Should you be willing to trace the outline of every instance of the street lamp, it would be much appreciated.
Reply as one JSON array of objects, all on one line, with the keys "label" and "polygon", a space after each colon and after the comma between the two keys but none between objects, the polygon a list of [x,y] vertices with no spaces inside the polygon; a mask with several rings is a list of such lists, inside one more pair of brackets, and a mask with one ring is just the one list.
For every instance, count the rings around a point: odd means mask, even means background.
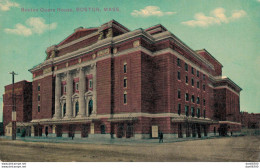
[{"label": "street lamp", "polygon": [[17,74],[13,71],[9,73],[12,74],[12,140],[16,140],[16,110],[15,105],[14,90],[14,75],[19,75]]}]

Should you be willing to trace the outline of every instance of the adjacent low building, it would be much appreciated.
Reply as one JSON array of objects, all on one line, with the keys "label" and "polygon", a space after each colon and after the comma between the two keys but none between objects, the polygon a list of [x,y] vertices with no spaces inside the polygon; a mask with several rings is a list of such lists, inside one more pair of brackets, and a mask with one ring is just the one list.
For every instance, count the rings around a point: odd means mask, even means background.
[{"label": "adjacent low building", "polygon": [[241,88],[229,78],[222,76],[222,64],[218,61],[205,49],[194,51],[163,26],[159,24],[146,29],[139,29],[131,31],[116,21],[112,20],[98,27],[92,28],[78,28],[70,35],[58,44],[47,48],[45,61],[29,70],[33,74],[32,89],[32,106],[31,135],[40,136],[45,135],[59,137],[96,138],[157,138],[159,132],[163,132],[165,138],[172,138],[197,137],[217,135],[226,135],[230,133],[239,133],[241,129],[240,116],[240,94]]},{"label": "adjacent low building", "polygon": [[241,113],[241,120],[242,128],[249,129],[260,129],[260,113],[250,113],[243,111]]},{"label": "adjacent low building", "polygon": [[[16,114],[16,121],[22,123],[17,125],[17,129],[18,135],[25,127],[27,131],[27,135],[30,135],[30,127],[26,123],[31,121],[32,119],[32,82],[29,82],[24,80],[22,81],[16,82],[14,85],[14,102]],[[11,122],[12,122],[13,101],[12,97],[13,85],[11,84],[6,86],[5,87],[5,92],[3,95],[3,122],[4,132],[6,136],[12,136],[12,126]]]}]

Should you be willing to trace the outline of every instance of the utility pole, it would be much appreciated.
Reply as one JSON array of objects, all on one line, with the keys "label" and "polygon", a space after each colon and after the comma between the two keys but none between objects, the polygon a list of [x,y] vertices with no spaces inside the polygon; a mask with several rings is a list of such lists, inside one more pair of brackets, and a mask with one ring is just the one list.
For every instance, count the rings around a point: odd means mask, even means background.
[{"label": "utility pole", "polygon": [[13,71],[9,73],[12,74],[12,140],[16,140],[16,111],[15,102],[14,87],[14,75],[19,75],[17,74]]}]

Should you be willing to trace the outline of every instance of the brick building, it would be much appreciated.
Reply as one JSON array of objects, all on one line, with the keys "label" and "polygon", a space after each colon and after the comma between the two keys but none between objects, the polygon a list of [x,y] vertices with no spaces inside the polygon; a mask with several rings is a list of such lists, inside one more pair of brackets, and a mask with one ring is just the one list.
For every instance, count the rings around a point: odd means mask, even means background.
[{"label": "brick building", "polygon": [[242,128],[251,129],[259,129],[260,127],[260,113],[250,113],[242,111],[240,114],[241,114],[241,120]]},{"label": "brick building", "polygon": [[[32,119],[32,82],[30,82],[23,80],[24,81],[16,82],[14,85],[14,89],[15,107],[17,123],[18,122],[23,124],[17,124],[18,128],[17,129],[19,134],[22,127],[27,127],[27,126],[26,122],[30,122]],[[5,92],[3,95],[3,126],[5,134],[5,135],[10,136],[12,135],[12,123],[11,125],[12,119],[12,109],[13,105],[12,98],[12,84],[5,86]]]},{"label": "brick building", "polygon": [[47,132],[50,136],[64,137],[113,138],[156,138],[159,132],[163,132],[165,138],[189,137],[197,137],[214,135],[218,131],[225,136],[229,131],[239,132],[241,127],[240,120],[238,119],[240,110],[239,99],[241,88],[228,78],[222,76],[222,65],[205,49],[195,51],[190,48],[163,26],[158,25],[145,29],[139,29],[132,31],[113,20],[95,28],[76,28],[73,33],[64,40],[58,44],[47,48],[45,61],[29,70],[33,74],[32,91],[32,135],[41,136]]}]

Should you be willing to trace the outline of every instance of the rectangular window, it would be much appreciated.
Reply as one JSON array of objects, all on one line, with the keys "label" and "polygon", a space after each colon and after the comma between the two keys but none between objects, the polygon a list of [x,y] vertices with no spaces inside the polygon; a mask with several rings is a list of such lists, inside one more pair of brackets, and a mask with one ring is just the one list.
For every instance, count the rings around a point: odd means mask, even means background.
[{"label": "rectangular window", "polygon": [[200,115],[200,109],[198,107],[197,112],[197,116],[199,119]]},{"label": "rectangular window", "polygon": [[193,118],[195,116],[194,107],[191,107],[191,114]]},{"label": "rectangular window", "polygon": [[38,91],[40,91],[40,84],[38,84]]},{"label": "rectangular window", "polygon": [[89,88],[92,89],[93,85],[92,79],[90,79],[89,82]]},{"label": "rectangular window", "polygon": [[203,89],[205,92],[205,84],[203,84]]},{"label": "rectangular window", "polygon": [[38,105],[38,112],[40,112],[40,105]]},{"label": "rectangular window", "polygon": [[185,77],[186,83],[188,83],[188,76]]},{"label": "rectangular window", "polygon": [[188,101],[189,101],[189,94],[187,92],[185,95],[185,100]]},{"label": "rectangular window", "polygon": [[199,71],[197,69],[197,77],[199,77]]},{"label": "rectangular window", "polygon": [[79,83],[76,83],[76,91],[80,90],[79,89]]},{"label": "rectangular window", "polygon": [[205,104],[205,99],[203,99],[203,104],[205,107],[206,102]]},{"label": "rectangular window", "polygon": [[181,66],[180,60],[181,59],[177,58],[177,65],[180,66]]},{"label": "rectangular window", "polygon": [[178,80],[181,80],[181,74],[178,70],[177,74]]},{"label": "rectangular window", "polygon": [[178,90],[178,97],[180,100],[181,96],[181,92],[182,91]]},{"label": "rectangular window", "polygon": [[73,80],[73,93],[75,93],[76,88],[75,83]]},{"label": "rectangular window", "polygon": [[64,85],[64,93],[66,93],[66,85]]},{"label": "rectangular window", "polygon": [[124,67],[124,73],[127,73],[127,64],[125,62]]},{"label": "rectangular window", "polygon": [[194,86],[194,79],[192,77],[191,82],[192,86]]},{"label": "rectangular window", "polygon": [[194,74],[194,68],[192,66],[191,69],[192,74]]},{"label": "rectangular window", "polygon": [[205,74],[203,74],[203,80],[205,80]]},{"label": "rectangular window", "polygon": [[185,63],[185,71],[188,71],[188,65],[189,64]]},{"label": "rectangular window", "polygon": [[200,104],[200,99],[201,98],[197,97],[197,104]]},{"label": "rectangular window", "polygon": [[125,91],[124,96],[124,104],[127,104],[127,93]]},{"label": "rectangular window", "polygon": [[198,80],[197,83],[197,88],[200,88],[200,84]]},{"label": "rectangular window", "polygon": [[181,112],[181,104],[178,104],[178,113],[180,116]]},{"label": "rectangular window", "polygon": [[185,106],[185,115],[188,116],[189,116],[189,106]]},{"label": "rectangular window", "polygon": [[206,118],[206,110],[204,110],[203,113],[203,117]]},{"label": "rectangular window", "polygon": [[194,95],[192,95],[191,100],[192,104],[193,103],[195,102],[195,98]]},{"label": "rectangular window", "polygon": [[127,78],[125,76],[124,81],[124,88],[128,87],[127,86]]},{"label": "rectangular window", "polygon": [[40,101],[40,94],[38,94],[38,101]]}]

